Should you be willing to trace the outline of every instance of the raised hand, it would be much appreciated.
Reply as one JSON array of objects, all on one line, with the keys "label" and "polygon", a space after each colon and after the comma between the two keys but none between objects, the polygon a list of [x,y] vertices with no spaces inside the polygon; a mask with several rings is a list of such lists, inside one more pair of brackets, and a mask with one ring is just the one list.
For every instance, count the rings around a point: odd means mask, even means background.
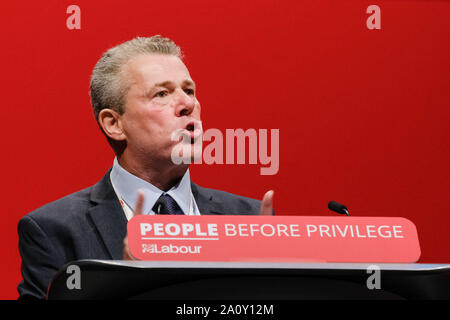
[{"label": "raised hand", "polygon": [[[143,206],[145,198],[144,192],[140,190],[138,190],[138,197],[136,207],[134,212],[133,213],[133,217],[137,215],[139,215],[143,213]],[[129,249],[128,242],[128,237],[127,235],[124,239],[123,244],[123,260],[136,260],[131,254]]]},{"label": "raised hand", "polygon": [[264,196],[263,197],[261,206],[260,211],[260,215],[269,215],[267,216],[273,215],[273,200],[274,192],[275,191],[271,190],[267,192],[266,192]]}]

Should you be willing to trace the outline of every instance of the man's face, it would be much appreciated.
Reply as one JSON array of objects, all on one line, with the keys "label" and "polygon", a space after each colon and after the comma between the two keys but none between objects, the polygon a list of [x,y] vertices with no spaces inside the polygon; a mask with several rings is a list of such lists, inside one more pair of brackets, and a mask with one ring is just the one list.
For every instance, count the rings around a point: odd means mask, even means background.
[{"label": "man's face", "polygon": [[[193,155],[194,149],[198,150],[199,143],[201,148],[202,135],[200,121],[200,105],[196,97],[196,88],[184,63],[177,57],[172,55],[152,54],[136,56],[125,65],[123,79],[129,88],[125,96],[124,112],[121,117],[123,131],[126,135],[127,151],[131,155],[137,157],[145,157],[144,161],[169,161],[174,146],[181,143],[184,151]],[[180,132],[190,139],[183,139],[184,142],[174,141],[173,136],[174,132]]]}]

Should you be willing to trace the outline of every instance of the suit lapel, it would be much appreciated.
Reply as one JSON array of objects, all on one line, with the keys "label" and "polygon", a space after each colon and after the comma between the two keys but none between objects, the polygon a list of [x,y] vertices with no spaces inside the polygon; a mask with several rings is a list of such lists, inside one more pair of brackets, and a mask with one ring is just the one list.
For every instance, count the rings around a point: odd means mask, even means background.
[{"label": "suit lapel", "polygon": [[[115,260],[121,260],[123,257],[123,241],[127,232],[127,221],[125,215],[118,199],[115,193],[110,180],[110,169],[100,181],[92,187],[91,196],[91,201],[93,205],[89,210],[88,214],[97,229],[104,244],[111,258]],[[220,202],[215,202],[210,192],[206,189],[202,188],[191,182],[191,188],[199,210],[202,215],[226,214],[225,213]]]},{"label": "suit lapel", "polygon": [[106,174],[97,184],[92,187],[91,196],[91,201],[94,205],[89,210],[89,214],[99,233],[111,258],[117,260],[121,260],[123,256],[123,240],[126,235],[127,221],[125,215],[118,199],[112,187],[110,180],[110,169]]},{"label": "suit lapel", "polygon": [[201,215],[225,214],[222,205],[214,200],[212,194],[206,189],[200,187],[191,181],[191,189],[197,205],[199,209]]}]

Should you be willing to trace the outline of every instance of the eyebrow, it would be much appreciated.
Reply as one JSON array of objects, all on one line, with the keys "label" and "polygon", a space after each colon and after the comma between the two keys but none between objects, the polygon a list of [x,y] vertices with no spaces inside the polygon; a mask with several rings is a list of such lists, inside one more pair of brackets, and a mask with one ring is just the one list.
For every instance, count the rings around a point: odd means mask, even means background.
[{"label": "eyebrow", "polygon": [[[157,83],[152,87],[165,87],[174,83],[171,81],[165,81],[163,82]],[[182,82],[182,86],[192,86],[196,87],[195,82],[191,80],[185,80]]]}]

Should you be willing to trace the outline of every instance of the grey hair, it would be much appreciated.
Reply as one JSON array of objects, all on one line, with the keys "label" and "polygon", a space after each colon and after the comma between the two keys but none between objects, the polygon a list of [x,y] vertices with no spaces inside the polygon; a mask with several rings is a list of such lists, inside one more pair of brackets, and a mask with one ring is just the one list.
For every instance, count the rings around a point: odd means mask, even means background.
[{"label": "grey hair", "polygon": [[131,59],[142,54],[160,54],[173,55],[182,59],[181,49],[169,38],[164,38],[160,35],[156,35],[151,37],[138,37],[118,45],[106,51],[99,60],[93,70],[90,83],[90,96],[95,118],[98,123],[98,116],[101,110],[108,108],[114,110],[120,114],[124,113],[124,97],[129,86],[123,80],[123,66]]}]

